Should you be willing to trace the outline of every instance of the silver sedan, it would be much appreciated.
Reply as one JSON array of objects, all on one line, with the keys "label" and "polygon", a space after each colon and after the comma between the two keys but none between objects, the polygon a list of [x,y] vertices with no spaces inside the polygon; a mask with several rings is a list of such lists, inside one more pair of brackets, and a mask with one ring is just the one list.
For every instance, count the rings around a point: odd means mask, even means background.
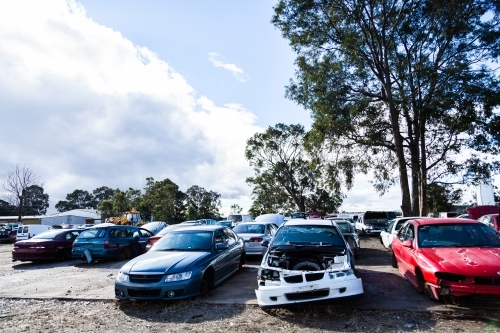
[{"label": "silver sedan", "polygon": [[261,242],[265,240],[271,241],[275,234],[278,228],[274,223],[270,222],[243,222],[235,226],[232,230],[245,241],[245,251],[247,255],[263,255],[267,248],[263,246],[261,246]]}]

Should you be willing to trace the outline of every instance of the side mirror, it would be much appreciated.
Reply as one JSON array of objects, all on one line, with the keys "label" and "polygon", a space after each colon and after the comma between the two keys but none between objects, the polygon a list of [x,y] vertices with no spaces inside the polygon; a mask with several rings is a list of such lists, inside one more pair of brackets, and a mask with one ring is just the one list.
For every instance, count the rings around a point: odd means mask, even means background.
[{"label": "side mirror", "polygon": [[216,250],[220,251],[221,250],[225,250],[229,248],[228,244],[226,243],[217,243],[216,246]]},{"label": "side mirror", "polygon": [[403,246],[411,249],[412,247],[413,249],[413,244],[411,240],[405,240],[402,244]]},{"label": "side mirror", "polygon": [[268,247],[270,243],[269,240],[265,239],[267,240],[263,240],[260,244],[262,245],[260,246]]}]

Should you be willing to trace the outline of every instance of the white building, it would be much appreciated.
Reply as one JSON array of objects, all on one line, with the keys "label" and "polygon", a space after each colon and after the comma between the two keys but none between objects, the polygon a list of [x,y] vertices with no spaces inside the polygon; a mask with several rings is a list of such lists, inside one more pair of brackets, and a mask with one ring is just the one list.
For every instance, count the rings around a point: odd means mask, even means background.
[{"label": "white building", "polygon": [[73,210],[46,216],[41,217],[41,224],[50,226],[57,225],[72,225],[74,226],[86,224],[97,224],[101,223],[101,216],[98,211],[89,209],[77,209]]}]

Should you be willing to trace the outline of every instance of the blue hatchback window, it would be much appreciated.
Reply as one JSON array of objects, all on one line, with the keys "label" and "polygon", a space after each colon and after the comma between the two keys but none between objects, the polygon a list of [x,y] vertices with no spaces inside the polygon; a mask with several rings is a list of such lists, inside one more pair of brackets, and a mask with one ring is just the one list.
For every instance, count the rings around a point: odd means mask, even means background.
[{"label": "blue hatchback window", "polygon": [[98,228],[94,229],[88,229],[84,231],[80,234],[80,238],[87,238],[85,239],[94,238],[104,238],[105,233],[106,229],[102,228]]}]

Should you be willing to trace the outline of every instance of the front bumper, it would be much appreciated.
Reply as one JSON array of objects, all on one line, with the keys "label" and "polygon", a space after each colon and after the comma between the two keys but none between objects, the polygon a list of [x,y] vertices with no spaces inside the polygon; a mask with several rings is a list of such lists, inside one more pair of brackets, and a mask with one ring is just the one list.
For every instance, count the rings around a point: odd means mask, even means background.
[{"label": "front bumper", "polygon": [[154,300],[178,300],[198,296],[200,293],[201,279],[197,278],[183,281],[171,282],[168,283],[162,282],[151,284],[144,284],[128,282],[121,282],[115,281],[115,297],[118,299]]},{"label": "front bumper", "polygon": [[[324,272],[323,278],[319,280],[306,282],[294,283],[287,283],[281,275],[278,285],[271,285],[274,283],[278,283],[278,281],[259,281],[258,289],[255,290],[259,306],[274,306],[329,299],[339,298],[363,294],[363,288],[361,279],[352,274],[341,277],[337,277],[335,272]],[[317,274],[321,272],[302,272],[303,277],[302,281],[307,281],[306,274],[311,273]]]}]

